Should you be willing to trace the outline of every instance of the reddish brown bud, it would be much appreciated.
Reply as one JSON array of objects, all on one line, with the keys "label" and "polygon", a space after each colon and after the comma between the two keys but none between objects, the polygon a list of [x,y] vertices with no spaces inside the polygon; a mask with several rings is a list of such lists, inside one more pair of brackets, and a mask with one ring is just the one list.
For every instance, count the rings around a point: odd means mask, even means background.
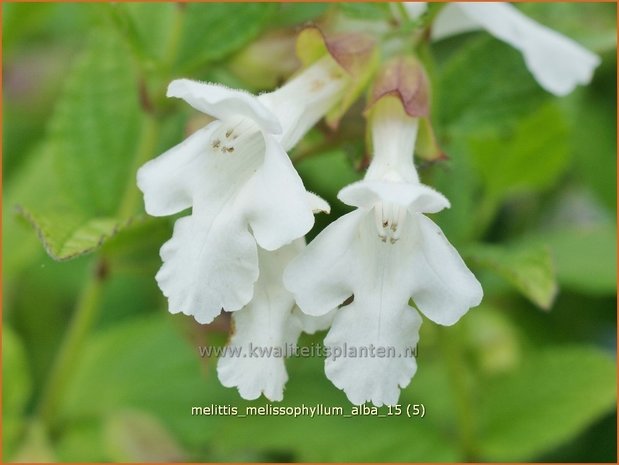
[{"label": "reddish brown bud", "polygon": [[405,111],[410,117],[424,117],[429,115],[429,82],[426,74],[420,62],[411,56],[407,57],[399,57],[389,62],[379,73],[374,83],[370,96],[368,104],[368,109],[383,97],[390,96],[396,97],[400,100]]},{"label": "reddish brown bud", "polygon": [[297,53],[304,64],[307,65],[328,53],[340,66],[350,74],[354,76],[363,72],[374,57],[375,51],[375,42],[373,38],[363,33],[353,32],[338,33],[327,36],[317,26],[310,26],[301,31],[298,37],[297,44]]}]

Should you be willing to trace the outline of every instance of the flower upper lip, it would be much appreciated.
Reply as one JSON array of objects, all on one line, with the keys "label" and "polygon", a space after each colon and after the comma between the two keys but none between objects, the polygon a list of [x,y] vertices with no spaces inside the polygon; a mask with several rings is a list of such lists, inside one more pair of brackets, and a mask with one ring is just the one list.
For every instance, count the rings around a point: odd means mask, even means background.
[{"label": "flower upper lip", "polygon": [[[258,124],[263,131],[274,135],[282,134],[282,127],[276,116],[255,96],[246,91],[229,89],[222,85],[198,82],[187,79],[178,79],[169,84],[166,97],[174,97],[182,99],[199,111],[220,120],[229,120],[240,116],[248,118]],[[208,99],[204,97],[208,94]]]}]

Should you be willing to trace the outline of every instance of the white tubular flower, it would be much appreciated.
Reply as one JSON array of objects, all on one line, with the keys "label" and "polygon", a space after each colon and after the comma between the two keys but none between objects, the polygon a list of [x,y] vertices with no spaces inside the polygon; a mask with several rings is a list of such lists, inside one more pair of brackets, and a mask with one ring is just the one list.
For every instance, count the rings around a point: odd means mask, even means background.
[{"label": "white tubular flower", "polygon": [[199,323],[209,323],[223,309],[229,311],[239,310],[252,299],[254,285],[259,275],[257,245],[266,250],[275,250],[306,234],[314,224],[313,211],[328,210],[328,205],[320,199],[307,193],[285,150],[290,147],[335,104],[344,92],[348,77],[330,56],[318,60],[280,89],[258,97],[243,91],[182,79],[171,82],[166,95],[183,99],[196,109],[216,119],[183,142],[140,168],[137,175],[138,186],[144,194],[146,212],[154,216],[172,215],[192,206],[192,214],[176,221],[172,239],[162,246],[161,255],[164,263],[156,278],[161,289],[168,298],[170,311],[194,316]]},{"label": "white tubular flower", "polygon": [[220,382],[227,387],[237,387],[242,398],[249,400],[257,399],[261,394],[271,401],[282,401],[285,384],[288,378],[284,362],[285,357],[295,345],[301,332],[313,333],[318,330],[326,329],[330,325],[332,316],[328,313],[325,317],[317,318],[302,314],[297,310],[292,294],[284,288],[282,281],[283,271],[293,257],[299,254],[305,244],[304,239],[298,239],[291,244],[271,252],[259,248],[260,277],[256,283],[253,298],[247,306],[232,314],[233,324],[232,335],[227,349],[218,361],[217,369]]},{"label": "white tubular flower", "polygon": [[[457,2],[448,4],[441,10],[432,26],[432,38],[437,40],[450,36],[483,28],[488,32],[521,52],[527,67],[541,86],[547,91],[559,96],[567,95],[578,85],[587,85],[591,80],[595,69],[601,62],[600,57],[589,51],[573,40],[546,27],[525,16],[516,8],[508,3],[498,2]],[[413,18],[419,16],[423,11],[420,3],[405,3],[407,9]]]},{"label": "white tubular flower", "polygon": [[294,295],[301,310],[309,315],[319,316],[337,307],[352,295],[354,299],[352,303],[339,309],[324,344],[335,353],[338,347],[349,346],[382,348],[396,351],[386,357],[352,358],[326,358],[326,375],[355,405],[370,401],[378,406],[397,403],[400,388],[407,386],[416,370],[416,360],[406,352],[417,343],[421,319],[416,310],[407,304],[412,297],[419,310],[432,320],[443,325],[452,325],[470,308],[479,304],[483,294],[480,284],[438,227],[424,215],[449,207],[449,203],[443,195],[420,183],[412,159],[419,117],[427,113],[427,94],[424,75],[414,63],[402,61],[387,69],[383,76],[383,87],[370,115],[373,151],[373,159],[364,180],[345,187],[338,195],[339,200],[358,209],[343,216],[323,230],[289,266],[284,275],[284,284]]}]

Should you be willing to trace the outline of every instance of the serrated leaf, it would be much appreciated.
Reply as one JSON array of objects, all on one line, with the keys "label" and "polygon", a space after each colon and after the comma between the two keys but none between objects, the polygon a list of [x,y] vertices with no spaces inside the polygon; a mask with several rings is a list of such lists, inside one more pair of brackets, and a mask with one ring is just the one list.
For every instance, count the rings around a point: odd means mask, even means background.
[{"label": "serrated leaf", "polygon": [[543,246],[525,247],[527,248],[509,245],[495,245],[477,244],[466,249],[465,254],[470,263],[490,270],[508,282],[517,290],[539,307],[545,310],[550,309],[554,301],[558,289],[556,281],[554,267],[549,249]]},{"label": "serrated leaf", "polygon": [[479,446],[484,459],[492,461],[524,461],[563,443],[576,435],[602,415],[612,409],[616,401],[616,369],[614,360],[609,354],[594,348],[566,346],[547,349],[539,352],[524,362],[521,368],[509,375],[489,380],[482,385],[479,397],[481,401]]},{"label": "serrated leaf", "polygon": [[69,73],[65,90],[59,101],[51,121],[49,135],[36,166],[33,185],[27,199],[16,198],[20,211],[35,227],[48,253],[55,259],[68,259],[92,251],[130,222],[131,217],[119,217],[121,202],[128,188],[134,188],[132,167],[140,139],[141,124],[137,81],[127,49],[115,34],[105,31],[97,31],[91,37],[85,50]]},{"label": "serrated leaf", "polygon": [[188,3],[184,11],[184,25],[177,57],[176,70],[190,70],[224,58],[242,47],[261,32],[267,24],[275,10],[275,5],[264,3]]}]

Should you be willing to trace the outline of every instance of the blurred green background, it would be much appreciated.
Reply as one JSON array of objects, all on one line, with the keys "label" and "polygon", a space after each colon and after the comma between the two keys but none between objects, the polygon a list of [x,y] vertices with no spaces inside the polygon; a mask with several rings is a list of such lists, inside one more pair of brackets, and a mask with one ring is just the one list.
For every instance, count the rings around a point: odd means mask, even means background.
[{"label": "blurred green background", "polygon": [[[481,31],[424,46],[424,59],[431,72],[434,99],[433,118],[438,139],[450,160],[420,164],[422,180],[443,192],[452,202],[452,209],[433,216],[483,283],[485,300],[452,328],[440,328],[428,321],[423,323],[416,376],[400,397],[402,403],[424,403],[425,418],[376,418],[192,417],[191,406],[265,404],[264,400],[248,403],[218,382],[213,361],[198,357],[198,344],[225,344],[229,323],[225,317],[204,328],[184,316],[171,316],[153,278],[160,264],[158,249],[170,235],[173,219],[146,218],[134,180],[137,166],[183,139],[196,114],[185,104],[164,99],[166,83],[177,77],[216,81],[255,91],[272,89],[295,70],[294,35],[306,21],[347,21],[369,31],[363,21],[391,25],[392,35],[399,36],[385,4],[6,4],[2,4],[3,76],[3,459],[54,461],[590,461],[616,461],[616,8],[615,4],[519,4],[528,15],[584,44],[604,58],[592,84],[560,100],[542,91],[527,72],[520,54]],[[309,189],[325,197],[334,208],[330,216],[320,216],[311,236],[347,210],[336,198],[337,190],[362,176],[364,129],[361,104],[350,111],[336,137],[327,137],[321,124],[290,154]],[[324,376],[322,359],[288,359],[289,380],[282,405],[350,406],[346,399]],[[321,341],[324,334],[302,338],[303,345]],[[78,306],[81,317],[71,320]]]}]

